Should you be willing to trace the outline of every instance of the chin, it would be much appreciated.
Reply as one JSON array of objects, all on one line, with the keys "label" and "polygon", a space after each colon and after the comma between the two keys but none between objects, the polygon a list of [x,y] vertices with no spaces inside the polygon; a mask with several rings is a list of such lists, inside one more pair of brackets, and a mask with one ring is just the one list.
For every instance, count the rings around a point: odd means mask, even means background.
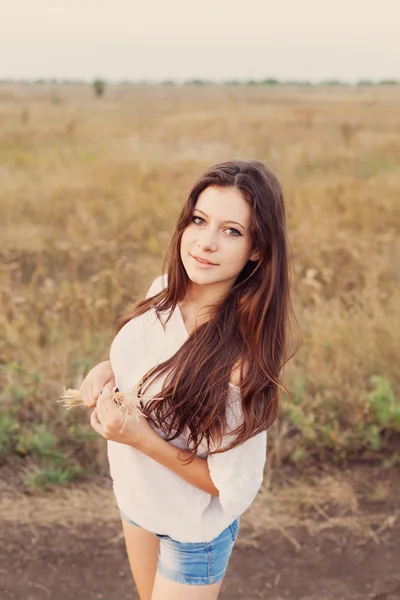
[{"label": "chin", "polygon": [[196,271],[185,266],[185,270],[188,277],[190,281],[196,284],[204,284],[213,283],[213,281],[210,281],[211,279],[210,275],[205,271]]},{"label": "chin", "polygon": [[187,275],[190,280],[194,283],[204,283],[208,278],[201,273],[194,272],[190,270],[186,270]]}]

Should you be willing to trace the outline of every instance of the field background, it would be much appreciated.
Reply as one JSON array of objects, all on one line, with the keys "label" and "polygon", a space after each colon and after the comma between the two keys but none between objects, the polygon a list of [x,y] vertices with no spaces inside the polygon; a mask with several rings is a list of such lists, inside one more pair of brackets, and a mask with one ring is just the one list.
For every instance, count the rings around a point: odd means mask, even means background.
[{"label": "field background", "polygon": [[[57,402],[64,387],[78,387],[90,367],[107,358],[117,316],[128,309],[160,272],[165,249],[190,186],[206,166],[232,158],[256,158],[268,162],[282,182],[285,191],[290,245],[293,253],[293,303],[302,334],[302,347],[284,373],[293,399],[282,398],[282,414],[271,430],[265,484],[248,522],[269,524],[264,502],[276,483],[274,522],[296,548],[296,538],[285,529],[302,521],[304,507],[313,507],[324,523],[329,522],[327,506],[335,507],[337,518],[352,516],[352,527],[360,505],[357,484],[375,478],[362,492],[369,502],[389,502],[399,464],[400,402],[400,329],[398,303],[400,272],[400,87],[394,87],[186,86],[109,86],[104,97],[96,98],[90,85],[0,85],[0,211],[1,262],[0,285],[2,338],[0,342],[0,463],[2,470],[3,513],[12,518],[16,493],[23,504],[26,491],[39,502],[41,492],[69,484],[68,505],[81,506],[75,495],[84,486],[107,481],[104,442],[90,429],[84,408],[66,412]],[[392,503],[376,528],[394,526],[399,510]],[[295,488],[304,474],[318,474],[317,487]],[[296,510],[278,513],[284,497],[288,507],[296,496]],[[44,521],[51,519],[49,510],[35,504]],[[284,496],[288,479],[295,494]]]}]

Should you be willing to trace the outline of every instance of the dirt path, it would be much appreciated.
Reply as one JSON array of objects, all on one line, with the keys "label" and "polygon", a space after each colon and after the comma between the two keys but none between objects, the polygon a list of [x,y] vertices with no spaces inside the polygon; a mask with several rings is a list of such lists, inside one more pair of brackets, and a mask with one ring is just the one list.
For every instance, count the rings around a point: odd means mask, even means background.
[{"label": "dirt path", "polygon": [[[220,600],[400,600],[400,548],[399,475],[391,473],[382,478],[371,472],[363,472],[358,480],[369,483],[369,492],[355,496],[349,477],[320,479],[312,489],[320,496],[312,496],[310,488],[288,486],[272,496],[262,492],[253,507],[242,519],[241,527],[220,595]],[[13,503],[0,499],[0,599],[5,600],[138,600],[130,572],[120,526],[110,490],[90,487],[63,492],[65,496],[38,498],[17,497]],[[329,491],[331,506],[322,501]],[[351,472],[351,482],[357,482],[357,475]],[[272,498],[280,502],[273,505]],[[292,523],[295,515],[297,524]]]},{"label": "dirt path", "polygon": [[[275,532],[265,532],[252,540],[246,539],[246,530],[241,531],[229,567],[220,596],[221,600],[254,600],[262,598],[273,600],[287,599],[306,600],[394,600],[400,598],[400,524],[381,536],[379,545],[373,541],[361,544],[347,532],[336,530],[320,532],[317,537],[311,537],[306,530],[293,532],[303,547],[298,551],[291,542]],[[119,536],[118,522],[108,526],[85,525],[79,529],[53,528],[36,529],[36,537],[29,528],[2,522],[1,527],[0,574],[3,600],[44,600],[50,598],[56,600],[132,600],[138,598],[130,574],[123,541]],[[255,546],[246,545],[251,540]]]}]

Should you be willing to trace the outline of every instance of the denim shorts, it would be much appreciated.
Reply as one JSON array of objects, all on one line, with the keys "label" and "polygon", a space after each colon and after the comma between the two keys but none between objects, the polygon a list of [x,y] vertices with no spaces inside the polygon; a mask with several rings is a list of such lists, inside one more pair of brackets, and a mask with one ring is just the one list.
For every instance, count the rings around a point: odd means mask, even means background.
[{"label": "denim shorts", "polygon": [[[209,542],[179,542],[166,535],[154,534],[160,541],[157,569],[165,578],[180,583],[192,585],[206,585],[218,582],[224,577],[233,548],[239,531],[240,517],[238,517],[214,539]],[[121,513],[121,517],[126,521],[134,525],[139,526],[134,522]]]}]

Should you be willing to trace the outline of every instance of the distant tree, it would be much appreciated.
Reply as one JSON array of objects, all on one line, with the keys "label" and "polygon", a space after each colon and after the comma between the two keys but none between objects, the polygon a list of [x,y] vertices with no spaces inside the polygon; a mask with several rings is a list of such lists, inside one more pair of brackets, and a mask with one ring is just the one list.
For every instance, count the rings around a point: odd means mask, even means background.
[{"label": "distant tree", "polygon": [[374,84],[374,82],[370,80],[364,79],[360,80],[357,83],[358,86],[373,86]]},{"label": "distant tree", "polygon": [[378,83],[378,85],[390,86],[394,86],[399,85],[399,81],[393,80],[395,79],[383,79],[385,80],[380,80]]},{"label": "distant tree", "polygon": [[196,79],[185,80],[185,85],[194,85],[198,86],[207,85],[211,85],[214,83],[210,80]]},{"label": "distant tree", "polygon": [[325,80],[320,83],[323,85],[328,86],[332,86],[332,87],[336,86],[340,86],[345,85],[344,83],[337,79],[328,79],[330,80]]},{"label": "distant tree", "polygon": [[310,81],[304,80],[286,80],[282,83],[285,85],[296,86],[303,87],[307,86],[311,86],[313,85]]},{"label": "distant tree", "polygon": [[106,90],[106,81],[102,79],[98,78],[97,78],[93,81],[92,85],[95,96],[100,97],[104,95]]},{"label": "distant tree", "polygon": [[66,80],[62,80],[61,83],[72,86],[79,85],[86,85],[88,81],[76,79],[64,79]]},{"label": "distant tree", "polygon": [[277,79],[273,78],[268,78],[261,81],[260,82],[261,85],[277,85],[281,82]]}]

